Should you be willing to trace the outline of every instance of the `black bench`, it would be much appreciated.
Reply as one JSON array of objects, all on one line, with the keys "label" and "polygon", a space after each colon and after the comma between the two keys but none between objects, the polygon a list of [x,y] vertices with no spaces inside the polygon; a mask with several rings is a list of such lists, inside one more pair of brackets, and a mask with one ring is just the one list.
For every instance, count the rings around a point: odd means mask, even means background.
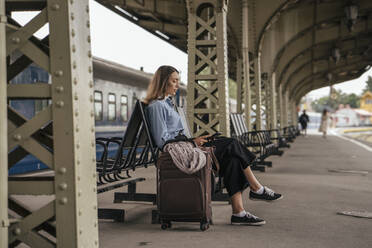
[{"label": "black bench", "polygon": [[283,136],[281,130],[279,129],[272,129],[270,130],[271,134],[271,139],[278,144],[278,148],[290,148],[290,143],[289,145],[287,139]]},{"label": "black bench", "polygon": [[[139,168],[146,167],[155,163],[158,153],[158,149],[152,144],[152,140],[148,136],[149,131],[144,119],[144,113],[140,103],[137,101],[123,137],[99,138],[96,139],[96,146],[104,149],[101,155],[97,160],[97,193],[101,193],[122,187],[128,186],[128,192],[114,192],[114,203],[119,203],[123,201],[144,201],[156,204],[156,194],[136,193],[136,187],[137,183],[145,180],[145,178],[134,178],[130,175],[130,171],[134,171]],[[99,208],[98,213],[98,217],[102,219],[113,219],[117,221],[124,221],[125,210],[116,209],[105,209]]]},{"label": "black bench", "polygon": [[283,136],[290,142],[294,142],[295,139],[300,133],[299,129],[292,125],[290,126],[284,127],[283,130]]},{"label": "black bench", "polygon": [[283,151],[279,150],[279,145],[273,142],[274,139],[271,136],[271,132],[274,130],[262,130],[248,131],[248,128],[246,126],[245,121],[242,115],[237,113],[231,113],[230,117],[232,136],[235,137],[257,155],[257,158],[254,165],[259,166],[258,168],[252,167],[252,169],[257,169],[261,171],[265,171],[264,167],[260,166],[260,165],[272,167],[272,161],[265,161],[265,159],[272,155],[277,155],[281,156],[283,153]]}]

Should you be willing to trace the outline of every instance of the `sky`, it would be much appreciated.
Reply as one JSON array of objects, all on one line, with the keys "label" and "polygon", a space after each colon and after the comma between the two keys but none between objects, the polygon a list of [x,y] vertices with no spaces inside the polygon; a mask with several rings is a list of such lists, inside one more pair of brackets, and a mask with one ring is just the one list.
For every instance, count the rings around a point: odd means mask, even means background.
[{"label": "sky", "polygon": [[[360,77],[356,79],[337,84],[334,85],[334,88],[338,90],[343,90],[341,91],[349,94],[354,93],[358,95],[360,95],[365,87],[368,76],[372,76],[372,68],[367,71]],[[323,96],[328,96],[330,91],[330,87],[328,86],[329,87],[324,87],[317,90],[314,90],[307,94],[307,97],[315,99],[319,98]]]},{"label": "sky", "polygon": [[[187,78],[187,54],[148,32],[140,27],[128,21],[124,18],[111,11],[94,1],[90,0],[90,15],[92,48],[92,52],[94,56],[118,63],[136,69],[143,67],[145,72],[154,73],[159,66],[164,65],[171,65],[175,67],[180,71],[181,81],[186,82]],[[346,93],[351,93],[360,94],[364,87],[368,75],[372,76],[372,68],[358,79],[335,85],[335,89],[340,89]],[[307,96],[312,99],[316,99],[329,94],[329,86],[310,92]],[[32,16],[36,15],[36,12],[30,13],[21,12],[12,16],[22,24],[26,23]],[[43,38],[48,32],[48,28],[46,24],[37,34],[39,38]]]}]

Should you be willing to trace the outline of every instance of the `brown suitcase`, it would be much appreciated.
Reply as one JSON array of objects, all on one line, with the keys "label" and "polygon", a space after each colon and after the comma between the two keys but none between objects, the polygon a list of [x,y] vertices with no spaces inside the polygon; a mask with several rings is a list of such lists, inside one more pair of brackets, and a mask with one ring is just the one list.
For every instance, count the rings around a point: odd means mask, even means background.
[{"label": "brown suitcase", "polygon": [[157,197],[157,202],[160,220],[162,229],[171,228],[171,221],[182,222],[200,222],[200,228],[203,232],[208,229],[209,225],[212,221],[211,196],[211,178],[212,168],[210,156],[207,156],[207,162],[205,167],[195,173],[190,175],[183,172],[175,166],[169,153],[165,152],[160,154],[157,163],[158,178]]}]

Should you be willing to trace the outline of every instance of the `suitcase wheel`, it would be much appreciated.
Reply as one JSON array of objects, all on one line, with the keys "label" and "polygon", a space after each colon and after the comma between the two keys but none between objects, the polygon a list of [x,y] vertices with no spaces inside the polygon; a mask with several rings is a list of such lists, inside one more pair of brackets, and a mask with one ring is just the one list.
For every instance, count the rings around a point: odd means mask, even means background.
[{"label": "suitcase wheel", "polygon": [[209,223],[207,223],[201,222],[200,225],[200,229],[203,231],[207,230],[209,227]]},{"label": "suitcase wheel", "polygon": [[172,224],[171,226],[171,222],[162,222],[161,227],[161,229],[166,230],[167,228],[171,228]]}]

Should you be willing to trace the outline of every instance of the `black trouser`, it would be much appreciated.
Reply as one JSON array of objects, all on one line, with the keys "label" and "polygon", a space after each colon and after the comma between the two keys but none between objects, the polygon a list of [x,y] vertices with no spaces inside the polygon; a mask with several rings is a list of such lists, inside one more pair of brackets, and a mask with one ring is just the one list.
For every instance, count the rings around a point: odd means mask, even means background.
[{"label": "black trouser", "polygon": [[229,196],[231,196],[240,191],[240,192],[247,188],[249,184],[244,174],[243,170],[246,169],[255,158],[255,155],[249,151],[246,147],[237,140],[232,138],[222,137],[216,139],[205,144],[205,146],[213,146],[216,148],[214,152],[218,161],[220,165],[220,176],[223,177],[224,184],[228,192]]}]

